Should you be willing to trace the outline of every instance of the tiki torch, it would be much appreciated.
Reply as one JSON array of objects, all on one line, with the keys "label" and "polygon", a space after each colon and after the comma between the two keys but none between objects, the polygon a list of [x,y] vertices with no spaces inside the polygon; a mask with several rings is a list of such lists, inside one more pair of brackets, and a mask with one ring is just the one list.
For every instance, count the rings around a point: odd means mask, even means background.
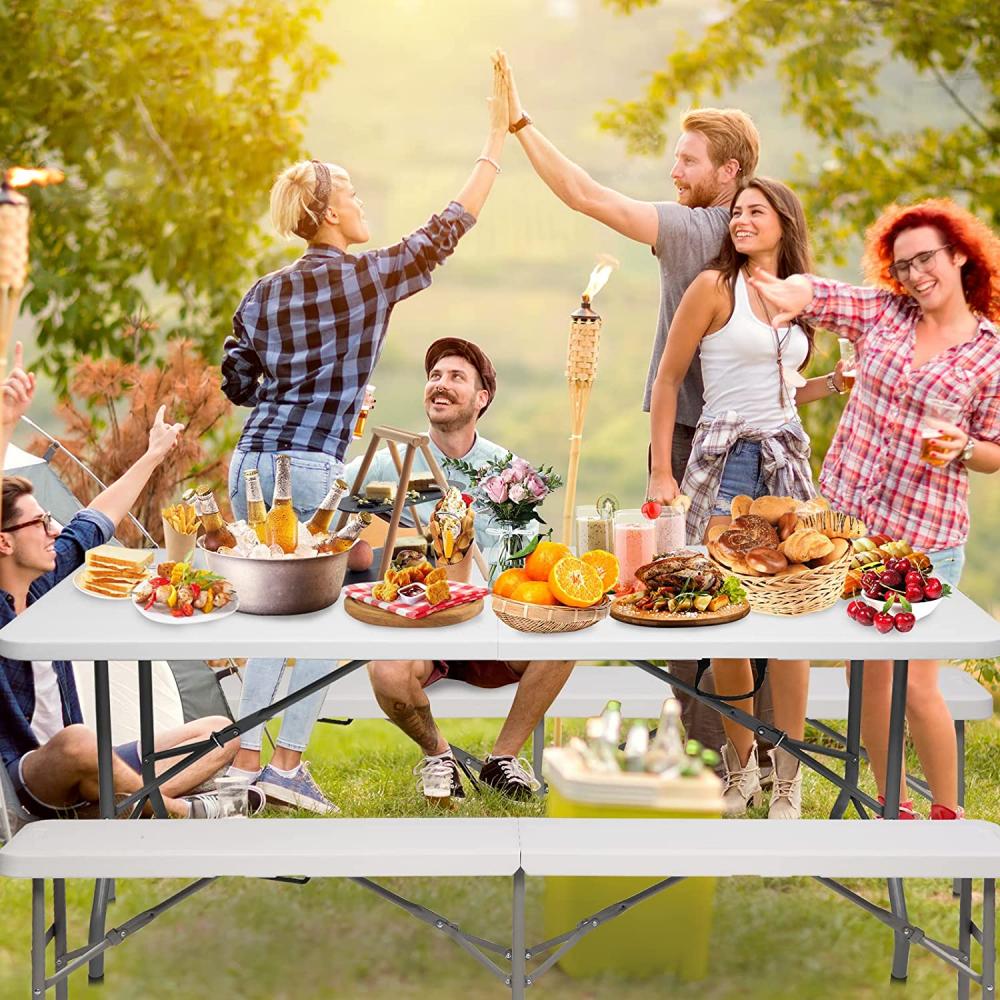
[{"label": "tiki torch", "polygon": [[585,415],[592,386],[596,376],[602,319],[591,307],[591,301],[604,286],[611,274],[618,266],[618,261],[607,255],[600,255],[583,294],[580,307],[572,315],[568,349],[566,375],[569,386],[571,417],[571,433],[563,521],[563,542],[572,545],[573,518]]}]

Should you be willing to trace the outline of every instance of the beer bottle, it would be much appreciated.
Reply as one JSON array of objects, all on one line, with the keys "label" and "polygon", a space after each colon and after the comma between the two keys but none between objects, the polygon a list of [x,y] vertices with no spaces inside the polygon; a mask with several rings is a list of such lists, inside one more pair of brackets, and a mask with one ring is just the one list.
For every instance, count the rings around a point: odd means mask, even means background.
[{"label": "beer bottle", "polygon": [[267,525],[271,539],[287,554],[294,552],[298,543],[298,519],[292,506],[291,460],[288,455],[278,454],[275,460],[275,482],[271,509],[267,516]]},{"label": "beer bottle", "polygon": [[343,552],[351,547],[364,529],[372,522],[372,515],[367,512],[356,512],[351,514],[346,525],[332,537],[325,540],[316,547],[317,551],[325,554]]},{"label": "beer bottle", "polygon": [[245,486],[247,509],[247,522],[254,530],[260,542],[264,544],[269,544],[269,539],[267,519],[267,510],[257,469],[248,469],[245,473]]},{"label": "beer bottle", "polygon": [[311,535],[323,534],[328,532],[334,515],[339,507],[340,502],[349,490],[348,484],[343,479],[336,479],[326,496],[307,524],[307,529]]},{"label": "beer bottle", "polygon": [[224,521],[219,511],[213,492],[209,490],[197,495],[197,508],[205,533],[202,540],[203,547],[210,551],[216,551],[221,547],[236,547],[236,540]]}]

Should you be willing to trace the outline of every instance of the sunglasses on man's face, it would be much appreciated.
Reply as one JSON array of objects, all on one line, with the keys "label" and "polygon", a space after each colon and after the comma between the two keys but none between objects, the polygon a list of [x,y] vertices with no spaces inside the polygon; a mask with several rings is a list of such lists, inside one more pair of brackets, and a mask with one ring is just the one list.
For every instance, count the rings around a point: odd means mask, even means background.
[{"label": "sunglasses on man's face", "polygon": [[53,515],[47,511],[42,514],[30,520],[1,529],[6,532],[13,532],[39,524],[43,526],[45,532],[50,534],[53,522]]}]

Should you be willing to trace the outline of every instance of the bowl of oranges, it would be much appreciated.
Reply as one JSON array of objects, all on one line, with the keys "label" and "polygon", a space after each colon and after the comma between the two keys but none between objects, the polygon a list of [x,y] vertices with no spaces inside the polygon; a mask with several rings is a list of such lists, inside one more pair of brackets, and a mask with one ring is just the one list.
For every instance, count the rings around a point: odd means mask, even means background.
[{"label": "bowl of oranges", "polygon": [[551,541],[541,541],[526,559],[523,567],[508,569],[497,577],[492,590],[492,605],[495,615],[507,625],[520,631],[540,633],[569,632],[584,629],[606,617],[610,608],[608,593],[617,583],[619,571],[618,561],[612,553],[599,549],[585,552],[577,559],[567,545]]}]

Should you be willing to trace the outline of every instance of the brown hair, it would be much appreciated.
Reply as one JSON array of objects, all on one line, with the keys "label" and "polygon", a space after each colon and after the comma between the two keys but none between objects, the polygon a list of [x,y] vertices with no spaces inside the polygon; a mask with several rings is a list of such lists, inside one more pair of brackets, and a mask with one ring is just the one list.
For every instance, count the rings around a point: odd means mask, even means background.
[{"label": "brown hair", "polygon": [[[801,202],[792,190],[780,181],[763,177],[742,180],[730,204],[730,214],[734,210],[738,199],[748,189],[759,190],[780,218],[781,232],[776,271],[777,278],[785,278],[795,274],[808,274],[814,270],[809,243],[808,228]],[[727,285],[730,297],[734,300],[734,289],[737,276],[748,260],[747,256],[736,249],[731,235],[728,231],[718,255],[705,269],[720,271],[719,282]],[[806,368],[814,348],[814,327],[800,318],[796,321],[807,337],[808,351],[801,368]]]},{"label": "brown hair", "polygon": [[12,475],[3,477],[2,498],[2,518],[0,522],[3,526],[0,530],[5,530],[8,525],[15,522],[16,518],[15,507],[20,498],[33,493],[33,483],[23,476]]},{"label": "brown hair", "polygon": [[707,141],[710,156],[717,169],[733,158],[738,162],[744,179],[753,177],[759,161],[760,137],[752,118],[740,109],[699,108],[690,110],[682,117],[681,126],[684,131],[693,131],[701,133]]},{"label": "brown hair", "polygon": [[910,229],[926,226],[936,228],[953,253],[960,252],[968,258],[961,270],[962,285],[970,310],[995,322],[1000,321],[1000,239],[988,225],[948,198],[936,198],[905,206],[894,204],[887,207],[866,232],[863,265],[866,278],[899,294],[908,294],[902,285],[887,272],[893,261],[894,244],[899,234]]}]

